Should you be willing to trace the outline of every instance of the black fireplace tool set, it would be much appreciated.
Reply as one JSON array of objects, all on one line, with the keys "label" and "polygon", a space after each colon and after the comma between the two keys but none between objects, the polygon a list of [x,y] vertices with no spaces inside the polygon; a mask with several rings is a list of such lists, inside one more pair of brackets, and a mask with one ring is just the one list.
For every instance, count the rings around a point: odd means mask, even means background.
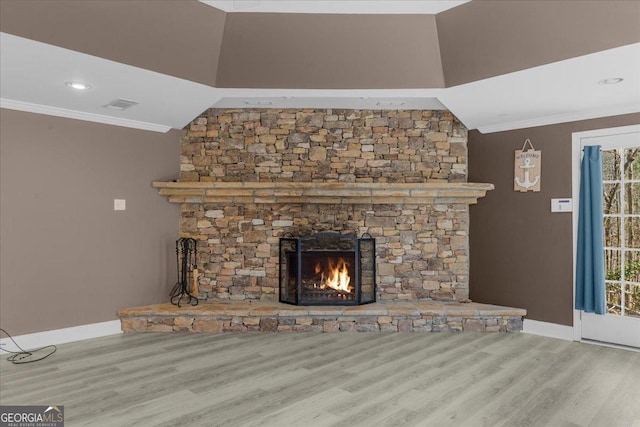
[{"label": "black fireplace tool set", "polygon": [[170,300],[173,305],[181,306],[181,303],[185,302],[194,306],[198,305],[198,279],[197,256],[197,241],[192,238],[181,238],[176,241],[176,252],[177,272],[178,280],[172,289],[170,295]]}]

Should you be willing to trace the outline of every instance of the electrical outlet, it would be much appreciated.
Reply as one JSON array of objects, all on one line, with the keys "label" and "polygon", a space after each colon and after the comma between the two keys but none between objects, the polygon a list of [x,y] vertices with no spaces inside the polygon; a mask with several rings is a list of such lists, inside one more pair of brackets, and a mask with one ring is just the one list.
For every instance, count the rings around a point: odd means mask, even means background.
[{"label": "electrical outlet", "polygon": [[126,210],[126,200],[124,199],[114,199],[114,210],[118,211],[122,211]]},{"label": "electrical outlet", "polygon": [[8,350],[5,348],[9,346],[9,340],[7,339],[0,339],[0,355],[5,355],[3,354],[8,353]]}]

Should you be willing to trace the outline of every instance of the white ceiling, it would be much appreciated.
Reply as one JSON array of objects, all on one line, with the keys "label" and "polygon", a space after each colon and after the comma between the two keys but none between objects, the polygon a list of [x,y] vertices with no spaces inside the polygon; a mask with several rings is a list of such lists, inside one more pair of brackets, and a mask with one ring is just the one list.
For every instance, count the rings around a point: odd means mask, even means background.
[{"label": "white ceiling", "polygon": [[[470,129],[491,132],[557,123],[636,112],[640,112],[640,43],[622,47],[445,89],[434,88],[358,90],[244,89],[215,88],[0,32],[0,107],[163,132],[173,128],[180,129],[208,107],[233,108],[283,108],[422,109],[449,109]],[[136,101],[140,103],[124,112],[101,107],[118,98]],[[93,86],[87,92],[78,92],[66,87],[64,83],[71,80],[81,80]],[[620,76],[625,80],[617,85],[600,85],[599,80]]]},{"label": "white ceiling", "polygon": [[[181,128],[206,109],[216,100],[215,89],[204,85],[62,48],[0,32],[0,106],[7,108],[164,132],[172,128]],[[134,101],[140,103],[125,111],[107,109],[102,106],[118,98]],[[65,86],[67,81],[82,81],[92,86],[88,91],[78,91]]]},{"label": "white ceiling", "polygon": [[289,13],[363,14],[436,14],[463,4],[471,0],[431,0],[427,1],[421,0],[395,0],[391,1],[385,0],[300,0],[200,0],[201,2],[230,13],[236,12]]},{"label": "white ceiling", "polygon": [[[638,112],[640,111],[640,43],[595,53],[453,87],[447,88],[438,98],[449,109],[470,129],[477,129],[485,133]],[[621,83],[610,85],[599,84],[601,80],[620,77],[624,79]]]}]

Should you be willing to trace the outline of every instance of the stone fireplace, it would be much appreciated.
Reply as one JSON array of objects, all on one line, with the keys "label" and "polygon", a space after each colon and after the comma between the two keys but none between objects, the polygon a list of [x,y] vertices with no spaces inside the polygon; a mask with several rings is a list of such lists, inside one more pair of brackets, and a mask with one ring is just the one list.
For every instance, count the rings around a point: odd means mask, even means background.
[{"label": "stone fireplace", "polygon": [[[187,126],[182,137],[181,174],[179,182],[153,183],[170,201],[181,205],[180,235],[197,239],[200,271],[199,298],[210,301],[292,301],[293,286],[282,282],[292,280],[289,271],[282,280],[282,264],[292,264],[294,248],[282,253],[281,239],[295,239],[326,233],[349,236],[369,236],[375,239],[374,275],[364,285],[359,294],[366,301],[467,301],[469,293],[468,208],[494,186],[487,184],[467,183],[466,129],[447,111],[274,110],[227,110],[209,109]],[[347,292],[336,291],[328,298],[348,304],[356,302]],[[355,278],[355,254],[344,254],[345,269]],[[295,299],[304,286],[296,282]],[[310,258],[319,254],[295,255]],[[312,297],[307,303],[320,303]]]},{"label": "stone fireplace", "polygon": [[[197,239],[200,305],[180,308],[168,303],[119,310],[124,332],[345,332],[520,331],[526,310],[469,302],[468,207],[494,187],[490,184],[467,183],[466,130],[448,111],[280,110],[224,110],[210,109],[185,128],[182,139],[181,174],[179,182],[156,182],[152,185],[172,203],[181,204],[180,237]],[[360,281],[359,297],[353,282],[338,284],[338,289],[326,289],[326,278],[336,272]],[[310,305],[281,304],[301,301]],[[374,299],[376,303],[354,306]]]}]

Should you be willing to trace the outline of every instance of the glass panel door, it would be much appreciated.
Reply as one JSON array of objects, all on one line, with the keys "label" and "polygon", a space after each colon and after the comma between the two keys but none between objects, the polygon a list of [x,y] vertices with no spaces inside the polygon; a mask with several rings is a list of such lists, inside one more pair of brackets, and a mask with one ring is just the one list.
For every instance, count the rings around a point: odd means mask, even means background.
[{"label": "glass panel door", "polygon": [[580,312],[581,338],[586,339],[640,348],[640,129],[636,127],[630,131],[607,134],[607,131],[593,131],[599,135],[581,137],[580,152],[585,145],[598,145],[602,146],[603,168],[603,203],[604,225],[605,285],[607,315]]}]

